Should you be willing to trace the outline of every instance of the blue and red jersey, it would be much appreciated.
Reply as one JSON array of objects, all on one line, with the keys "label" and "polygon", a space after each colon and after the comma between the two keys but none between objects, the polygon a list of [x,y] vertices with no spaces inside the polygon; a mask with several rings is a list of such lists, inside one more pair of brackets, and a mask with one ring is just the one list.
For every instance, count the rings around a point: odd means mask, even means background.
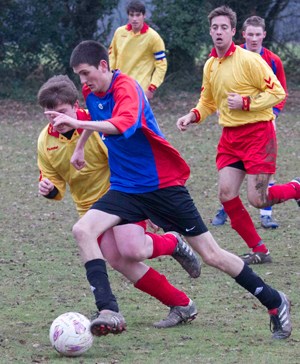
[{"label": "blue and red jersey", "polygon": [[[275,106],[273,108],[273,112],[276,116],[277,117],[284,106],[286,101],[287,95],[288,95],[287,90],[286,79],[284,70],[281,59],[275,54],[269,50],[264,47],[262,47],[260,54],[261,56],[267,63],[273,71],[286,93],[286,98],[281,102]],[[242,44],[244,45],[241,45],[242,48],[247,49],[246,44]]]},{"label": "blue and red jersey", "polygon": [[190,169],[177,150],[168,143],[159,128],[147,99],[140,85],[130,77],[117,70],[113,72],[113,80],[106,93],[94,93],[84,84],[83,92],[92,120],[101,121],[105,120],[110,122],[120,131],[122,135],[107,135],[99,133],[108,149],[109,163],[111,174],[111,189],[131,193],[144,193],[167,187],[178,185],[184,185],[190,174]]}]

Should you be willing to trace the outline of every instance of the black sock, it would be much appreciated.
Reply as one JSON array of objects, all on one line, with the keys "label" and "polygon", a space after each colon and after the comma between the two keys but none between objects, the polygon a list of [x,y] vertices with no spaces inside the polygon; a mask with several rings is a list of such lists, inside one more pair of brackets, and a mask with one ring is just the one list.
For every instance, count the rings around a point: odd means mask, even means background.
[{"label": "black sock", "polygon": [[279,307],[282,301],[280,296],[278,292],[265,283],[260,277],[255,274],[249,266],[245,264],[241,272],[238,276],[234,278],[237,283],[241,286],[247,290],[252,294],[269,310],[271,310]]},{"label": "black sock", "polygon": [[91,286],[93,293],[95,297],[96,305],[99,311],[106,309],[117,312],[119,311],[117,302],[115,297],[112,293],[110,286],[106,269],[106,265],[104,259],[93,259],[95,260],[88,261],[85,265],[86,270],[87,278]]}]

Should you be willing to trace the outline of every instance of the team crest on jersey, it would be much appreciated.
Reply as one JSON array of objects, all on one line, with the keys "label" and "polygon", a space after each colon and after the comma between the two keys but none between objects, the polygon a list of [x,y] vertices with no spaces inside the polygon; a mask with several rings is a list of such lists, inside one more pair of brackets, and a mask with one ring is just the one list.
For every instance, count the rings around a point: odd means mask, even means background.
[{"label": "team crest on jersey", "polygon": [[98,105],[99,109],[101,109],[102,111],[103,107],[103,106],[100,102]]}]

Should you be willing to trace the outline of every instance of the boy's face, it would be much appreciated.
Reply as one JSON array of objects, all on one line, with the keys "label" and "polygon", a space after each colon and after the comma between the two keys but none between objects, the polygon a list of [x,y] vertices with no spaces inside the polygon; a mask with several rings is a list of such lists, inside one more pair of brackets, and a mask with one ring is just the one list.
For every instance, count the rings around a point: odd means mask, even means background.
[{"label": "boy's face", "polygon": [[[44,108],[44,111],[55,111],[66,115],[71,117],[75,119],[77,119],[77,115],[76,113],[78,109],[78,105],[79,103],[77,100],[76,102],[72,107],[70,104],[60,103],[56,108],[52,109]],[[62,125],[61,127],[60,125],[58,132],[62,134],[63,134],[73,129],[72,127],[67,127],[69,126]],[[53,119],[55,116],[47,115],[48,122],[51,123],[52,123]]]},{"label": "boy's face", "polygon": [[235,28],[231,28],[231,25],[230,20],[228,16],[225,16],[221,15],[223,16],[218,16],[213,18],[211,22],[210,30],[210,34],[212,38],[214,44],[217,50],[225,50],[229,48],[232,42],[232,38],[235,34],[236,29]]},{"label": "boy's face", "polygon": [[141,12],[130,11],[128,15],[128,18],[130,23],[132,27],[132,31],[134,32],[138,32],[142,29],[146,15],[141,13]]},{"label": "boy's face", "polygon": [[249,25],[242,34],[246,41],[246,46],[247,50],[252,51],[250,52],[260,53],[261,51],[263,40],[266,36],[266,32],[264,31],[262,27]]},{"label": "boy's face", "polygon": [[98,68],[87,63],[80,64],[73,68],[74,72],[79,75],[81,83],[85,84],[89,87],[92,92],[106,92],[111,82],[107,80],[108,74],[112,74],[107,70],[107,64],[105,61],[101,61]]}]

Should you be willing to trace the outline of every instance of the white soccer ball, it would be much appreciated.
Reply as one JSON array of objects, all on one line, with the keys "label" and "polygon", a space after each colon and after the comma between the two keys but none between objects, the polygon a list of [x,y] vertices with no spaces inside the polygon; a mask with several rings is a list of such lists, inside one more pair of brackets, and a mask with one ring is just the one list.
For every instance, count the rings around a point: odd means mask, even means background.
[{"label": "white soccer ball", "polygon": [[90,321],[83,315],[79,313],[72,312],[68,312],[57,317],[53,322],[50,328],[49,338],[51,343],[55,350],[63,355],[72,357],[79,356],[88,350],[92,345],[94,337],[90,331]]}]

